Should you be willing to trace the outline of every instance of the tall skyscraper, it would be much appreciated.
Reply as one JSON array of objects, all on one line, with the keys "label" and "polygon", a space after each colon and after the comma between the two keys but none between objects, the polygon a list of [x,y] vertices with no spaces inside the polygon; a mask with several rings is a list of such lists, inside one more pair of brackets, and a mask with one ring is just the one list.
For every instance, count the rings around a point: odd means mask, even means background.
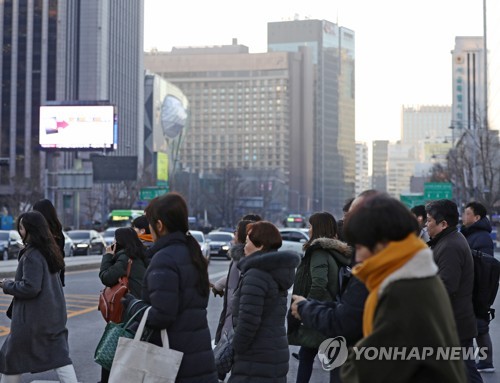
[{"label": "tall skyscraper", "polygon": [[[76,206],[81,199],[70,190],[58,190],[49,179],[42,176],[46,167],[56,175],[59,170],[74,168],[75,158],[83,156],[75,151],[60,153],[46,153],[39,150],[39,106],[52,101],[73,101],[106,100],[117,107],[118,117],[118,148],[114,154],[136,156],[141,164],[143,154],[143,85],[144,77],[142,60],[143,54],[143,0],[78,1],[36,0],[19,1],[5,0],[0,3],[0,40],[2,44],[1,72],[2,88],[0,107],[1,122],[0,135],[0,163],[8,166],[0,166],[0,199],[11,205],[42,196],[50,187],[51,195],[57,206]],[[24,184],[24,201],[7,201]],[[81,217],[91,221],[95,217]],[[78,219],[67,224],[80,223]]]},{"label": "tall skyscraper", "polygon": [[486,127],[485,83],[484,78],[485,73],[484,68],[484,62],[485,58],[483,37],[461,37],[455,38],[455,47],[452,53],[452,72],[453,92],[452,115],[452,127],[459,129],[476,129]]},{"label": "tall skyscraper", "polygon": [[315,209],[328,210],[340,215],[345,200],[354,196],[355,170],[355,79],[354,32],[325,20],[296,20],[290,21],[268,23],[268,50],[273,52],[284,51],[297,51],[305,46],[312,51],[312,61],[315,77],[315,110],[314,143],[311,149],[314,154],[314,185]]}]

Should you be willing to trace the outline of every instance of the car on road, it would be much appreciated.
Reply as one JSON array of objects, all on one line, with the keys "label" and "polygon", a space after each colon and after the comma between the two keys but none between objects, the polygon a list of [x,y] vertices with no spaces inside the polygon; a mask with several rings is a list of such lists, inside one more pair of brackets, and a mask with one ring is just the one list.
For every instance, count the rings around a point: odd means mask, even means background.
[{"label": "car on road", "polygon": [[207,236],[208,241],[209,239],[210,253],[211,257],[216,256],[224,257],[230,259],[228,252],[232,245],[234,240],[234,235],[233,233],[218,231],[211,231]]},{"label": "car on road", "polygon": [[304,253],[303,249],[303,245],[309,240],[309,233],[308,229],[304,228],[279,228],[280,233],[282,238],[282,245],[279,250],[282,251],[292,251],[297,253],[302,256]]},{"label": "car on road", "polygon": [[20,250],[24,247],[21,236],[19,234],[16,230],[0,230],[0,251],[3,260],[13,259],[17,259],[18,254]]},{"label": "car on road", "polygon": [[209,246],[210,240],[206,239],[204,234],[202,231],[190,230],[191,235],[197,240],[200,246],[203,255],[209,264],[210,260],[210,244]]},{"label": "car on road", "polygon": [[65,241],[64,248],[65,257],[71,257],[74,255],[75,245],[74,241],[68,235],[64,230],[63,233]]},{"label": "car on road", "polygon": [[101,234],[107,246],[111,245],[115,240],[115,231],[119,228],[117,227],[110,227],[103,232]]},{"label": "car on road", "polygon": [[74,255],[93,255],[91,254],[101,255],[105,252],[106,244],[101,234],[94,230],[73,230],[67,232],[68,236],[72,239],[75,244]]}]

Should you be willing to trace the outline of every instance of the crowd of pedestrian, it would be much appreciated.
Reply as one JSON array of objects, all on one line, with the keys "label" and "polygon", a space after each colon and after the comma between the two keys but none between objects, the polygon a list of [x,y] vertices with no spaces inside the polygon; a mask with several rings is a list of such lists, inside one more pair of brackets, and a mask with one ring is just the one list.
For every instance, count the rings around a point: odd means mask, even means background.
[{"label": "crowd of pedestrian", "polygon": [[[290,345],[300,346],[298,353],[291,353],[298,361],[296,383],[314,382],[313,363],[318,357],[330,374],[330,382],[482,382],[481,373],[494,372],[489,324],[491,317],[478,314],[474,306],[474,263],[471,249],[492,258],[494,248],[486,209],[478,202],[470,202],[464,209],[460,227],[458,206],[451,200],[438,200],[410,209],[384,193],[369,190],[345,202],[343,217],[338,221],[330,212],[316,212],[309,217],[309,239],[303,246],[303,254],[280,250],[282,240],[278,227],[255,214],[245,215],[236,225],[227,275],[215,281],[209,280],[207,263],[196,240],[189,232],[187,203],[179,193],[169,193],[151,200],[143,216],[135,219],[131,227],[116,229],[113,243],[107,247],[98,275],[104,286],[114,287],[126,276],[128,293],[120,302],[123,310],[121,321],[136,318],[128,330],[134,332],[144,312],[147,331],[146,343],[163,346],[162,331],[167,330],[169,347],[183,354],[175,382],[261,382],[286,383],[289,370]],[[69,354],[66,306],[64,295],[64,236],[55,208],[48,199],[37,201],[32,211],[19,215],[17,228],[24,243],[15,277],[0,281],[4,293],[14,296],[6,315],[11,319],[11,330],[0,351],[0,383],[20,382],[22,375],[55,369],[61,382],[76,383],[77,379]],[[210,334],[207,315],[210,292],[224,299],[216,334]],[[479,361],[476,353],[465,352],[458,358],[439,358],[437,350],[451,349],[470,350],[475,344],[481,349]],[[211,341],[213,335],[215,345],[224,345],[230,354],[229,368],[222,371]],[[397,355],[375,359],[362,350],[399,350]],[[113,364],[110,370],[102,368],[101,383],[113,381]],[[340,354],[329,348],[334,343],[340,347]],[[288,293],[293,285],[292,300],[288,302]],[[333,356],[344,359],[335,365]],[[411,351],[421,356],[403,354]]]}]

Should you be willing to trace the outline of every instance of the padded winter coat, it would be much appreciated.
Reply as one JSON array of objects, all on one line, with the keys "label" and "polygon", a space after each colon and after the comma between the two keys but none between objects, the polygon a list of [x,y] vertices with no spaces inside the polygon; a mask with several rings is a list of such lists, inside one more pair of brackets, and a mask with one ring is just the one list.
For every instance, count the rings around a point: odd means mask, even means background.
[{"label": "padded winter coat", "polygon": [[492,229],[490,221],[485,217],[468,227],[463,226],[461,229],[461,232],[466,238],[470,248],[476,250],[486,253],[493,256],[494,254],[494,246],[492,238],[490,235]]},{"label": "padded winter coat", "polygon": [[285,318],[287,310],[287,291],[293,284],[296,268],[300,260],[300,256],[292,252],[259,252],[247,256],[239,262],[238,266],[242,273],[239,285],[233,303],[233,322],[235,326],[235,332],[233,340],[234,362],[229,381],[231,383],[251,382],[268,383],[285,383],[289,367],[289,351],[285,325]]}]

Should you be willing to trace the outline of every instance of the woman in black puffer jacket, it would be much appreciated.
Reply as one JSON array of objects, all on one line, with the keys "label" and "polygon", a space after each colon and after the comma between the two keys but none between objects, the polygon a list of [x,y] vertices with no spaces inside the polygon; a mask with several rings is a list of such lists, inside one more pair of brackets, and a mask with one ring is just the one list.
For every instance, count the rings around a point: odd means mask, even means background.
[{"label": "woman in black puffer jacket", "polygon": [[234,362],[229,382],[234,383],[244,382],[275,383],[286,383],[286,377],[289,366],[289,351],[285,323],[285,318],[287,310],[287,291],[293,284],[296,268],[300,260],[299,256],[294,253],[276,251],[282,244],[281,236],[277,228],[271,222],[261,221],[247,225],[247,238],[244,251],[246,257],[239,262],[238,267],[242,274],[239,285],[236,291],[233,306],[234,339],[233,337]]}]

